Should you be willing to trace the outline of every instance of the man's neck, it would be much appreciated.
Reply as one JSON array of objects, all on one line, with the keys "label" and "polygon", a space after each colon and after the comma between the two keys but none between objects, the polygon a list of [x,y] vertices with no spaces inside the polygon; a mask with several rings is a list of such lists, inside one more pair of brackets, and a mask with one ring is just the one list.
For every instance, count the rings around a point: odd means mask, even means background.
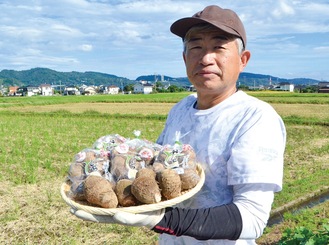
[{"label": "man's neck", "polygon": [[211,108],[217,105],[223,101],[228,98],[236,92],[237,92],[237,88],[233,90],[229,91],[226,93],[219,94],[215,95],[203,94],[197,93],[197,101],[195,107],[196,109],[203,110]]}]

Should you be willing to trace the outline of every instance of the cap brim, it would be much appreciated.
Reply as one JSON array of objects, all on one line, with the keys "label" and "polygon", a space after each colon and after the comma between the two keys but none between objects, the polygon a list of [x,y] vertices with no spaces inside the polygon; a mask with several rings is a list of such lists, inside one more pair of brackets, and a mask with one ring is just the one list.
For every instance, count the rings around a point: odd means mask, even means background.
[{"label": "cap brim", "polygon": [[199,24],[210,24],[221,30],[225,32],[239,37],[240,35],[236,32],[230,28],[224,25],[220,25],[213,23],[212,22],[203,20],[199,18],[189,17],[185,18],[183,18],[173,23],[170,28],[170,31],[176,35],[182,38],[184,38],[188,30],[193,26]]},{"label": "cap brim", "polygon": [[195,25],[203,23],[209,23],[205,21],[198,18],[188,17],[189,18],[184,18],[176,21],[172,24],[170,28],[171,32],[180,37],[184,39],[185,35],[190,28]]}]

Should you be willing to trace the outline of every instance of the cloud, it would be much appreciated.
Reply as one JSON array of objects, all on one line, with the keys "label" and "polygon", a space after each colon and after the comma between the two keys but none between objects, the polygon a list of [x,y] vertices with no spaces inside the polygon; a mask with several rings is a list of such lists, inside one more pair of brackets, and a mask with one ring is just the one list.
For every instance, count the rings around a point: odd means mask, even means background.
[{"label": "cloud", "polygon": [[88,52],[92,51],[93,47],[92,45],[88,44],[82,44],[84,45],[80,45],[79,48],[80,50]]},{"label": "cloud", "polygon": [[[27,50],[22,50],[18,53],[9,57],[7,56],[0,55],[0,66],[4,66],[8,63],[12,64],[12,67],[7,67],[3,69],[14,69],[19,70],[30,69],[36,67],[43,67],[65,71],[73,71],[69,68],[64,70],[63,67],[69,67],[78,64],[79,62],[78,60],[72,57],[65,57],[51,56],[43,54],[40,50],[26,49]],[[31,67],[31,63],[35,65]]]},{"label": "cloud", "polygon": [[56,35],[61,35],[63,38],[63,35],[74,36],[72,37],[78,36],[82,33],[79,30],[79,29],[71,27],[67,25],[60,23],[55,23],[48,27],[46,28],[48,29],[44,29],[44,32],[48,32],[46,31],[52,32]]},{"label": "cloud", "polygon": [[[133,79],[141,74],[149,74],[158,73],[173,76],[185,76],[185,70],[182,58],[182,40],[169,32],[170,25],[177,19],[191,15],[205,7],[205,1],[193,0],[59,0],[28,1],[22,0],[2,0],[0,4],[1,11],[0,20],[0,69],[17,69],[39,67],[45,66],[59,70],[73,70],[80,71],[91,70],[115,74]],[[231,8],[237,12],[245,24],[248,37],[248,47],[252,52],[251,72],[262,73],[268,71],[287,74],[284,67],[291,69],[290,73],[296,74],[307,66],[309,70],[318,63],[317,56],[322,58],[321,63],[329,63],[329,58],[325,58],[323,54],[327,54],[329,26],[329,3],[324,0],[309,1],[303,0],[271,0],[267,1],[251,0],[246,2],[217,0],[207,0],[206,4],[218,4],[224,8]],[[290,59],[298,58],[301,53],[305,55],[298,66],[283,61],[286,53]],[[329,76],[329,71],[324,71]]]},{"label": "cloud", "polygon": [[273,10],[272,15],[276,18],[281,18],[283,16],[288,16],[296,14],[294,8],[290,5],[284,0],[280,0],[279,2],[279,6]]},{"label": "cloud", "polygon": [[327,57],[329,54],[329,46],[321,46],[319,47],[315,47],[314,50],[315,52]]}]

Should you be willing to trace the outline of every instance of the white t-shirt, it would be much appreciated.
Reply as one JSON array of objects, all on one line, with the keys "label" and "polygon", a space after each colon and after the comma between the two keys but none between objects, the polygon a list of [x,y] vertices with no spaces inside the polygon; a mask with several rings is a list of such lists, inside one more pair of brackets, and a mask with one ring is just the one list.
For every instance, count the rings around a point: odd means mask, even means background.
[{"label": "white t-shirt", "polygon": [[[221,103],[207,110],[198,110],[194,108],[196,101],[196,95],[190,95],[175,105],[170,112],[164,129],[157,142],[161,144],[174,144],[177,132],[180,132],[180,142],[191,145],[196,153],[198,162],[203,166],[206,175],[204,187],[192,198],[180,204],[179,207],[200,208],[206,208],[231,203],[234,195],[233,186],[241,184],[271,184],[274,192],[281,190],[283,173],[283,155],[285,146],[286,134],[284,125],[280,117],[270,105],[243,92],[239,91]],[[240,240],[236,241],[218,240],[201,241],[185,236],[178,237],[162,234],[159,241],[162,244],[255,244],[254,240]],[[271,206],[272,199],[269,200]]]}]

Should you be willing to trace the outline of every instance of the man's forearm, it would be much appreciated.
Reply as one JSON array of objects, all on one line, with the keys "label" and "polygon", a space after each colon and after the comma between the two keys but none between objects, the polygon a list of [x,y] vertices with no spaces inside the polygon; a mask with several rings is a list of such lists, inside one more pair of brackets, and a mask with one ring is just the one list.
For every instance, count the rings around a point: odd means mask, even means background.
[{"label": "man's forearm", "polygon": [[165,233],[177,236],[182,236],[182,235],[194,237],[199,240],[220,239],[227,239],[234,240],[238,239],[242,230],[242,219],[238,208],[233,204],[224,205],[216,207],[199,209],[167,208],[164,217],[153,229],[156,233]]}]

